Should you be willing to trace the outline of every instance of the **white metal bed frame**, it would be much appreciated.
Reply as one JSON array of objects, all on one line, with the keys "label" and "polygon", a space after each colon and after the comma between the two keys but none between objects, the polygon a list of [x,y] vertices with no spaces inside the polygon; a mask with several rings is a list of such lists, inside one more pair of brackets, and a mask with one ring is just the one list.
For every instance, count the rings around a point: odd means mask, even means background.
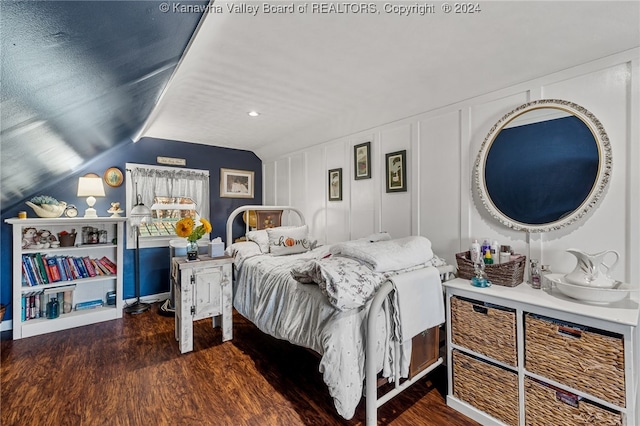
[{"label": "white metal bed frame", "polygon": [[[404,379],[401,384],[397,373],[393,389],[378,397],[377,392],[377,375],[375,357],[375,344],[377,337],[376,319],[386,298],[393,289],[393,284],[387,280],[376,293],[370,307],[367,319],[367,339],[365,353],[365,387],[366,409],[366,426],[372,426],[377,425],[377,409],[384,404],[422,378],[444,362],[441,356],[436,361],[410,379]],[[276,206],[246,205],[236,209],[229,215],[226,225],[226,248],[233,243],[233,223],[236,216],[246,211],[271,210],[293,211],[299,216],[302,225],[306,223],[303,213],[299,209],[289,206]],[[452,277],[456,270],[451,264],[438,268],[442,279],[446,280]],[[399,362],[400,343],[395,342],[395,363]],[[249,231],[249,225],[245,222],[245,233]],[[394,371],[399,371],[397,364]]]}]

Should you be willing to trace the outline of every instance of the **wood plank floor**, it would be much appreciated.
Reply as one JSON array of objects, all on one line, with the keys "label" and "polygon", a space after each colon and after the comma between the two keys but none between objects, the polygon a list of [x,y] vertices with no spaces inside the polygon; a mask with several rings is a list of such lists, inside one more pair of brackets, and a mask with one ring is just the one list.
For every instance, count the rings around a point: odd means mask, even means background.
[{"label": "wood plank floor", "polygon": [[[234,311],[234,340],[221,344],[221,330],[212,328],[209,319],[194,323],[194,352],[180,354],[174,335],[174,318],[159,316],[155,305],[153,310],[134,316],[127,315],[122,319],[15,341],[4,338],[0,345],[1,401],[0,423],[5,426],[16,425],[234,425],[365,425],[364,400],[360,404],[353,419],[346,421],[337,414],[318,369],[318,358],[305,350],[267,336]],[[446,372],[440,368],[379,409],[379,425],[478,425],[445,405]]]}]

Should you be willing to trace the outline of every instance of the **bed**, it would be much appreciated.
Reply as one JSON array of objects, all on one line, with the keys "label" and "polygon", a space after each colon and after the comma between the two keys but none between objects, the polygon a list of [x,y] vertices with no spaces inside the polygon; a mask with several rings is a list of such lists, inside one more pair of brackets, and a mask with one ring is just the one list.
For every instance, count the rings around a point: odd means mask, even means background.
[{"label": "bed", "polygon": [[[440,279],[449,277],[455,269],[447,265],[430,251],[430,243],[426,238],[416,237],[394,240],[386,233],[373,234],[365,238],[343,243],[317,247],[309,236],[302,212],[290,206],[243,206],[233,211],[227,221],[226,253],[234,257],[234,308],[262,331],[272,336],[312,350],[320,356],[319,369],[333,399],[337,412],[346,419],[352,418],[363,394],[363,383],[366,383],[366,424],[377,424],[377,408],[414,383],[443,362],[439,357],[420,372],[408,378],[411,353],[411,339],[402,338],[415,333],[402,318],[401,301],[401,292],[391,290],[406,285],[415,285],[416,280],[430,285],[421,285],[419,292],[428,298],[433,309],[422,309],[419,316],[427,317],[410,326],[438,325],[444,321],[444,305]],[[233,226],[236,216],[249,211],[264,212],[258,216],[268,229],[249,231],[248,222],[245,228],[246,241],[233,242]],[[392,251],[406,250],[404,256],[380,256],[369,258],[372,248],[386,250],[399,244],[405,245]],[[394,384],[394,388],[378,398],[378,374]],[[287,227],[280,227],[281,211],[287,212],[297,224]],[[265,212],[273,212],[264,220]]]}]

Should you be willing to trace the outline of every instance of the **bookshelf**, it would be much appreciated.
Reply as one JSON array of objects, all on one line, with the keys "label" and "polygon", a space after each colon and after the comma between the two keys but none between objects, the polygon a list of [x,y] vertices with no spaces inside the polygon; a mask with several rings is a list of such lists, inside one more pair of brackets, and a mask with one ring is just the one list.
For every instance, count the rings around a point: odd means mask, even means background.
[{"label": "bookshelf", "polygon": [[[95,218],[31,218],[25,219],[11,218],[4,221],[12,226],[12,311],[13,340],[123,317],[123,276],[122,272],[124,236],[123,231],[126,218],[99,217]],[[75,245],[53,247],[45,243],[37,247],[31,240],[32,229],[49,231],[59,241],[58,233],[65,231],[69,233],[76,231]],[[46,313],[46,303],[57,296],[63,297],[59,302],[59,317],[48,319]],[[83,240],[83,229],[96,233]],[[115,291],[115,304],[112,296],[109,301],[107,295]],[[82,303],[95,305],[81,310]],[[111,260],[111,269],[104,264]],[[25,245],[25,235],[31,244]],[[94,239],[93,235],[100,235],[100,240]],[[84,240],[97,242],[84,244]],[[67,309],[63,308],[66,300]],[[60,277],[56,278],[56,270]]]}]

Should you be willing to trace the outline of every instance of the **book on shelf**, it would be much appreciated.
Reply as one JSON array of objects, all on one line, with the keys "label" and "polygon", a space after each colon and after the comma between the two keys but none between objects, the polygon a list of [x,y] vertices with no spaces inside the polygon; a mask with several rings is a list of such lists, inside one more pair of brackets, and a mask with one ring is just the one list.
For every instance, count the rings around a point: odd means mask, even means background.
[{"label": "book on shelf", "polygon": [[67,255],[66,259],[69,269],[74,280],[77,279],[82,278],[82,277],[78,269],[73,257]]},{"label": "book on shelf", "polygon": [[22,262],[22,266],[23,274],[25,281],[28,286],[34,286],[38,284],[33,273],[31,269],[28,265],[28,259],[26,259],[27,255],[23,255]]},{"label": "book on shelf", "polygon": [[87,268],[84,267],[84,262],[81,257],[74,257],[73,259],[73,263],[75,263],[79,273],[80,273],[80,278],[89,278],[89,273],[87,272]]},{"label": "book on shelf", "polygon": [[58,266],[58,269],[60,273],[61,277],[61,281],[65,281],[70,280],[67,273],[67,269],[64,264],[64,260],[62,256],[55,256],[55,259]]},{"label": "book on shelf", "polygon": [[111,275],[111,273],[102,262],[98,259],[94,259],[94,262],[95,264],[99,269],[102,273],[104,275]]},{"label": "book on shelf", "polygon": [[90,277],[93,277],[97,275],[95,269],[94,269],[90,259],[88,256],[84,256],[82,259],[85,268],[87,272]]},{"label": "book on shelf", "polygon": [[60,271],[55,257],[47,257],[46,260],[48,269],[49,269],[52,281],[50,282],[57,282],[62,280]]},{"label": "book on shelf", "polygon": [[32,259],[29,255],[23,255],[22,260],[23,258],[23,264],[29,276],[31,285],[34,286],[42,284],[41,279],[36,271],[36,269]]},{"label": "book on shelf", "polygon": [[111,274],[116,274],[116,264],[114,263],[109,259],[105,256],[102,256],[104,257],[100,258],[101,263],[109,270]]},{"label": "book on shelf", "polygon": [[93,300],[82,302],[80,302],[75,305],[75,309],[76,311],[81,310],[92,309],[103,306],[104,302],[100,299],[95,299],[97,300]]},{"label": "book on shelf", "polygon": [[46,265],[46,263],[43,258],[42,254],[38,252],[33,255],[34,260],[40,274],[42,278],[44,284],[48,284],[48,283],[52,282],[50,278],[50,274]]}]

